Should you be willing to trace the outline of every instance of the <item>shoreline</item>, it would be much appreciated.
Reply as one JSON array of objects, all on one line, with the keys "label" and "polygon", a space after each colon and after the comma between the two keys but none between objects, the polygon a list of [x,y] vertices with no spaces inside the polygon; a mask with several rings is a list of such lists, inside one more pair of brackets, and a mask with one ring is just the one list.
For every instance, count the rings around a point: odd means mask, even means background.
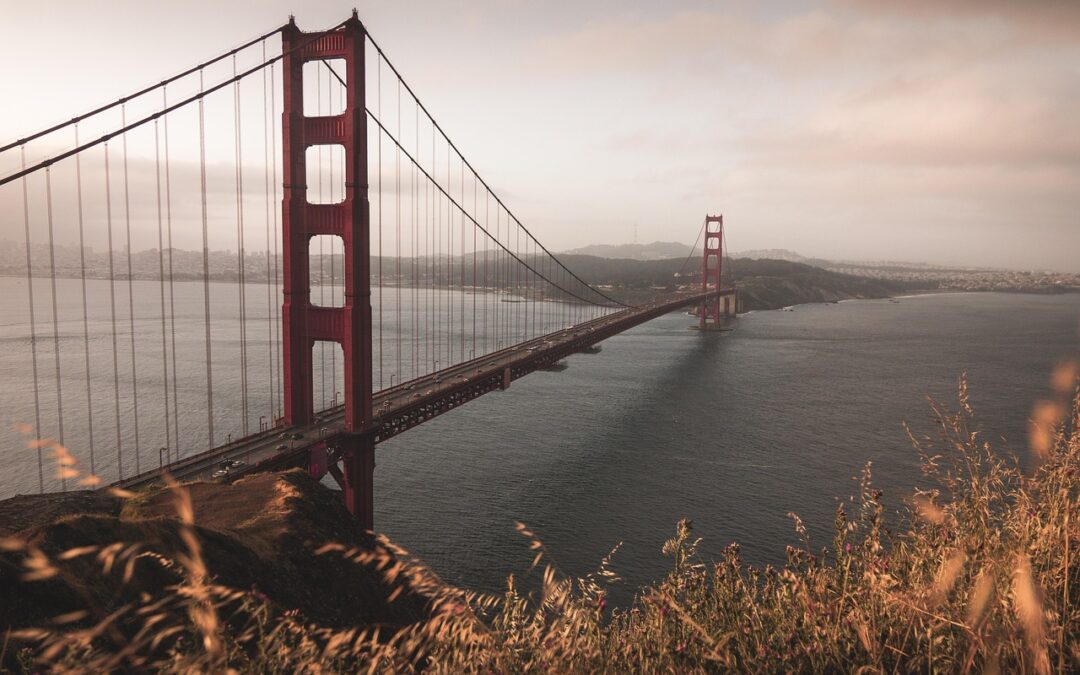
[{"label": "shoreline", "polygon": [[834,301],[820,301],[795,303],[781,307],[767,308],[758,308],[739,313],[739,315],[748,315],[756,312],[781,311],[793,311],[797,307],[838,304],[861,301],[897,300],[949,295],[976,294],[1028,295],[1035,296],[1047,296],[1076,295],[1080,294],[1080,288],[1071,288],[1053,291],[1041,291],[1020,289],[1010,290],[994,289],[982,290],[936,289],[923,292],[906,293],[902,295],[895,295],[879,297],[858,297],[844,298]]}]

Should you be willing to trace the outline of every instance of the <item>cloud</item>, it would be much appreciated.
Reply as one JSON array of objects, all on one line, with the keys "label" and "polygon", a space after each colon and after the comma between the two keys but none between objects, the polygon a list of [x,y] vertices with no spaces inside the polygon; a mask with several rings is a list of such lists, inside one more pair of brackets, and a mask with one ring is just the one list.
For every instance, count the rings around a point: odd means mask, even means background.
[{"label": "cloud", "polygon": [[[935,255],[984,256],[987,263],[1032,266],[1042,258],[1075,270],[1078,263],[1061,252],[1077,241],[1080,173],[1080,128],[1074,122],[1080,101],[1080,2],[822,0],[793,3],[714,2],[598,2],[548,5],[513,3],[442,7],[443,17],[455,30],[416,24],[410,10],[387,8],[377,26],[379,39],[453,138],[543,242],[555,249],[627,239],[625,223],[638,222],[643,237],[679,239],[678,222],[692,239],[701,211],[722,209],[740,223],[742,247],[789,247],[828,257],[830,245],[856,258],[888,257],[880,251],[907,250],[914,259],[925,241],[938,242]],[[190,164],[197,139],[194,119],[174,125],[176,157],[189,162],[174,175],[174,219],[202,245],[197,165]],[[227,133],[207,144],[212,156],[211,234],[223,249],[235,240],[231,136]],[[134,236],[157,245],[152,167],[132,162]],[[20,194],[0,187],[0,239],[21,232]],[[383,164],[382,179],[387,206],[396,197],[393,167]],[[101,226],[101,197],[95,194],[87,221]],[[247,209],[256,226],[265,209],[256,195]],[[253,166],[252,194],[262,190],[261,168]],[[43,213],[40,198],[32,195],[32,218]],[[231,130],[231,117],[207,128]],[[258,146],[246,161],[262,161]],[[244,127],[259,132],[261,117]]]},{"label": "cloud", "polygon": [[1070,0],[909,0],[900,3],[894,0],[834,0],[833,5],[838,8],[895,18],[904,18],[922,21],[953,20],[958,21],[989,20],[999,22],[1028,39],[1042,40],[1049,39],[1075,44],[1077,32],[1080,27],[1080,3]]}]

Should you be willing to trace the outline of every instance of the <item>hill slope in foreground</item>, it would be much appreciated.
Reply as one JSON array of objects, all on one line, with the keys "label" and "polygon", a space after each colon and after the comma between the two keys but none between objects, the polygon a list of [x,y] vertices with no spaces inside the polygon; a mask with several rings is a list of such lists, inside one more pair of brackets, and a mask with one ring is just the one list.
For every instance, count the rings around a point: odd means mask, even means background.
[{"label": "hill slope in foreground", "polygon": [[[201,563],[216,584],[249,592],[280,607],[299,610],[309,619],[330,627],[364,623],[399,627],[424,617],[426,599],[408,589],[391,604],[387,599],[393,589],[372,566],[345,560],[341,555],[316,555],[318,548],[329,542],[366,551],[377,550],[377,542],[344,508],[337,495],[299,471],[253,475],[231,483],[192,483],[183,487],[190,504],[190,525],[181,516],[184,507],[169,488],[152,488],[127,499],[101,490],[19,496],[0,502],[0,541],[22,541],[49,561],[61,561],[49,566],[50,575],[31,584],[22,580],[27,550],[0,550],[0,628],[47,625],[59,616],[92,609],[86,620],[103,617],[130,605],[137,606],[144,594],[157,597],[191,576],[191,568],[177,561],[196,558],[189,543],[196,540]],[[65,560],[66,551],[82,552]]]},{"label": "hill slope in foreground", "polygon": [[1080,569],[1075,543],[1080,537],[1080,410],[1075,363],[1053,377],[1056,398],[1040,403],[1032,417],[1032,456],[1025,466],[981,440],[962,381],[957,409],[934,406],[940,438],[913,439],[923,458],[928,490],[916,494],[895,533],[887,527],[885,505],[866,468],[855,500],[838,502],[834,540],[811,544],[797,516],[793,519],[800,545],[787,547],[786,562],[777,568],[747,566],[734,543],[715,561],[700,561],[690,522],[682,521],[662,549],[673,561],[666,578],[640,591],[632,608],[607,609],[604,589],[616,579],[606,560],[587,578],[567,579],[546,561],[544,545],[521,524],[518,528],[536,553],[537,591],[522,594],[511,577],[504,595],[491,596],[448,588],[391,543],[361,531],[330,491],[301,472],[256,475],[228,484],[198,483],[125,495],[89,492],[17,498],[0,503],[0,663],[13,671],[320,672],[977,672],[1076,672],[1080,664]]}]

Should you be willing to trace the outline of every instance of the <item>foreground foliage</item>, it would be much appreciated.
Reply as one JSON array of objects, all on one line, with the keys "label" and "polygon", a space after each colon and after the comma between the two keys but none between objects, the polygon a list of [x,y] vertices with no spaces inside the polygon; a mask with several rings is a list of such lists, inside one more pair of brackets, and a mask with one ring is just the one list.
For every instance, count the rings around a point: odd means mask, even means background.
[{"label": "foreground foliage", "polygon": [[977,431],[963,380],[956,411],[934,405],[940,433],[936,439],[911,437],[933,489],[918,492],[906,506],[904,525],[893,535],[884,527],[882,498],[865,469],[858,498],[836,511],[834,540],[825,549],[813,549],[799,518],[793,517],[802,545],[788,547],[784,566],[759,568],[744,565],[737,545],[728,546],[719,562],[700,561],[690,522],[682,521],[662,551],[673,560],[666,579],[641,591],[632,608],[606,609],[605,588],[616,578],[605,559],[595,574],[581,579],[564,578],[547,561],[542,543],[523,525],[518,528],[531,542],[544,583],[536,594],[521,594],[510,576],[505,595],[491,596],[445,587],[427,568],[384,539],[365,551],[328,542],[319,553],[377,567],[388,580],[430,598],[429,619],[392,632],[375,625],[337,631],[310,624],[295,612],[279,610],[257,594],[218,586],[203,561],[185,488],[173,487],[187,553],[172,559],[121,542],[110,550],[70,550],[54,561],[15,538],[0,541],[6,549],[22,551],[25,584],[48,578],[65,559],[96,555],[106,569],[123,568],[126,577],[138,574],[140,565],[157,565],[175,573],[176,581],[161,597],[147,597],[93,622],[85,612],[55,618],[52,626],[12,631],[0,640],[0,663],[23,669],[219,671],[228,668],[259,672],[374,671],[489,672],[676,671],[815,672],[832,670],[874,672],[1066,672],[1080,670],[1080,614],[1076,589],[1077,469],[1080,465],[1080,398],[1075,396],[1076,369],[1067,365],[1054,376],[1060,399],[1039,404],[1031,420],[1031,457],[1022,462],[993,448]]}]

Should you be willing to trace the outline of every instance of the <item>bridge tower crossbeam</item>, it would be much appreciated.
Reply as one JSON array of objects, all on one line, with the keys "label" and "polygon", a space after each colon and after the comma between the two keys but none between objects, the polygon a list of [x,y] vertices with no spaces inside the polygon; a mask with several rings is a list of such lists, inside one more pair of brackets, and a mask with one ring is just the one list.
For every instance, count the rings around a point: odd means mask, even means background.
[{"label": "bridge tower crossbeam", "polygon": [[[283,30],[283,154],[284,187],[282,209],[283,239],[283,344],[284,424],[304,426],[313,422],[313,347],[318,340],[340,343],[344,359],[344,437],[341,455],[344,471],[330,471],[340,481],[346,506],[370,530],[373,525],[374,434],[372,408],[372,313],[370,299],[370,217],[367,152],[368,148],[365,91],[365,29],[355,13],[340,29],[319,33],[303,33],[292,20]],[[337,236],[342,240],[344,268],[344,307],[323,307],[311,304],[309,265],[310,238],[321,235]],[[307,61],[342,59],[346,69],[345,109],[338,115],[310,117],[304,115],[304,65]],[[308,202],[306,148],[321,145],[340,145],[346,158],[344,200],[335,204],[315,204]]]}]

